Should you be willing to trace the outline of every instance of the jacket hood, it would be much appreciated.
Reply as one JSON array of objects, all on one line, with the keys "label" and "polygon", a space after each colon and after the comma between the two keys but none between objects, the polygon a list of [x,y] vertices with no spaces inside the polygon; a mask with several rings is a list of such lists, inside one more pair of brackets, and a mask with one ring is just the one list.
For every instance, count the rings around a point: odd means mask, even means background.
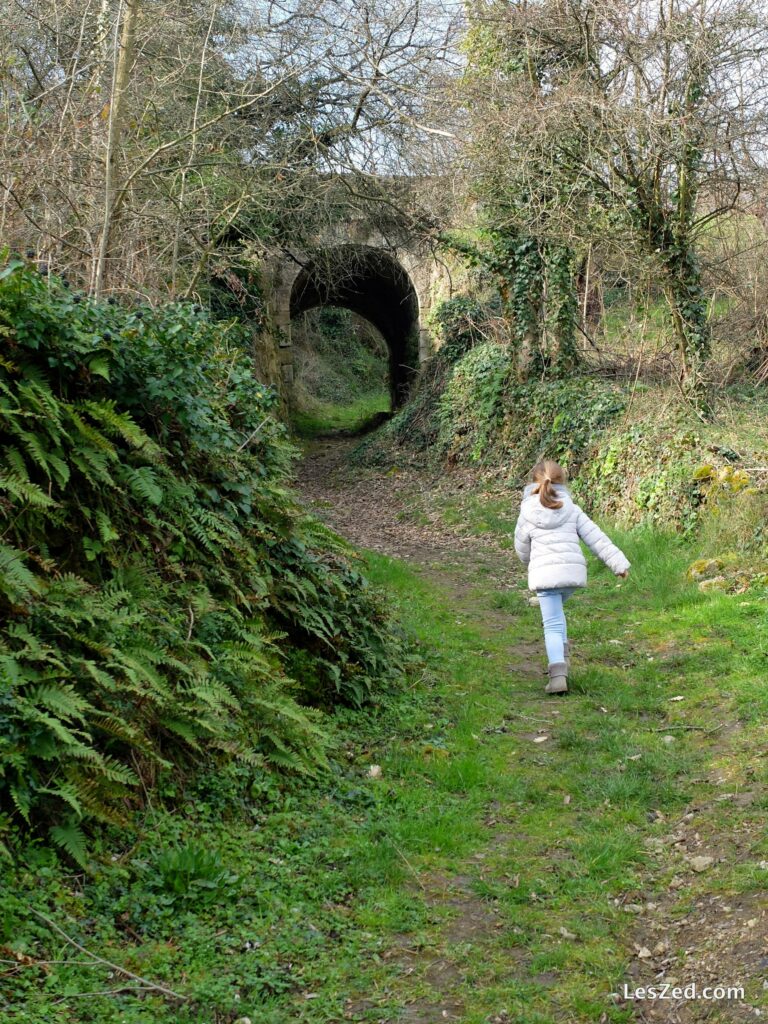
[{"label": "jacket hood", "polygon": [[558,498],[562,503],[562,507],[558,509],[549,509],[542,505],[538,493],[534,494],[533,490],[536,485],[530,484],[525,487],[521,510],[522,516],[536,527],[544,529],[554,529],[559,527],[573,515],[574,504],[567,489],[564,485],[554,485],[553,489]]}]

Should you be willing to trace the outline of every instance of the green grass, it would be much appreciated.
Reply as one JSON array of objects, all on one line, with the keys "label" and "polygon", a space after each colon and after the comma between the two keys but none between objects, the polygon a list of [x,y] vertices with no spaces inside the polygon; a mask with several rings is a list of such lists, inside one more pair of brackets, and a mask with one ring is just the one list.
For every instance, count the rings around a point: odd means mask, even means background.
[{"label": "green grass", "polygon": [[388,392],[380,392],[365,395],[348,404],[339,404],[320,402],[313,402],[305,408],[294,410],[291,415],[292,428],[299,437],[308,438],[341,431],[355,433],[363,429],[374,417],[383,412],[389,412],[391,405],[391,399]]},{"label": "green grass", "polygon": [[[663,897],[682,864],[671,847],[652,848],[694,803],[698,834],[726,846],[748,819],[758,831],[751,857],[727,857],[706,875],[690,875],[690,900],[713,890],[750,896],[765,888],[764,798],[747,809],[722,800],[712,772],[726,772],[728,791],[764,786],[765,661],[768,645],[765,593],[703,595],[684,578],[693,553],[675,539],[648,532],[619,537],[634,565],[629,581],[621,584],[593,563],[591,587],[569,602],[569,626],[576,653],[570,698],[546,700],[542,679],[514,648],[539,642],[540,623],[519,575],[511,586],[479,564],[460,591],[380,555],[367,556],[367,572],[392,598],[421,655],[404,689],[369,711],[339,713],[337,756],[330,776],[316,781],[253,778],[249,797],[237,803],[222,779],[199,780],[184,793],[185,816],[162,807],[173,795],[160,793],[132,830],[108,834],[87,875],[66,871],[35,844],[19,849],[16,867],[5,867],[3,958],[31,957],[23,966],[4,965],[2,1017],[9,1023],[209,1024],[246,1016],[263,1023],[395,1020],[408,1000],[440,1006],[431,963],[451,966],[451,996],[463,1004],[462,1022],[480,1024],[504,1008],[513,1024],[628,1024],[633,1015],[608,999],[624,977],[637,919],[622,904]],[[158,853],[180,843],[216,852],[226,879],[205,903],[173,902],[158,882]],[[102,966],[91,966],[50,932],[29,906],[39,909],[92,951],[187,996],[181,1005],[154,994],[81,995],[120,987]],[[753,1005],[767,1005],[759,979],[746,993]],[[732,738],[720,736],[719,722],[742,725]],[[470,936],[460,928],[475,916],[482,926]],[[371,764],[381,765],[381,778],[368,776]],[[36,968],[39,958],[65,962]]]}]

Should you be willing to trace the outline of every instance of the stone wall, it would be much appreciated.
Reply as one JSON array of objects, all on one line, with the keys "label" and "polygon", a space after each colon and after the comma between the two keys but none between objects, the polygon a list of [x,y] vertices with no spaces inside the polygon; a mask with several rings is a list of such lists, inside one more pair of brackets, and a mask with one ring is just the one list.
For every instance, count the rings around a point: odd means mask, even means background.
[{"label": "stone wall", "polygon": [[[429,313],[437,302],[450,297],[455,287],[455,281],[447,264],[420,246],[404,244],[394,245],[364,229],[364,224],[349,225],[344,237],[329,239],[311,255],[296,252],[292,257],[266,259],[261,266],[262,286],[266,305],[268,329],[254,338],[254,354],[258,372],[263,379],[277,386],[287,407],[291,402],[295,373],[292,343],[292,314],[297,308],[297,288],[307,289],[307,267],[314,267],[319,254],[324,255],[332,267],[334,253],[357,248],[366,254],[381,252],[381,265],[393,265],[406,277],[415,296],[408,318],[412,323],[413,338],[399,337],[406,329],[404,311],[398,307],[377,311],[370,305],[380,290],[384,305],[393,303],[391,271],[388,280],[376,281],[374,269],[368,280],[363,272],[351,287],[328,286],[328,296],[334,301],[322,302],[322,271],[314,273],[312,294],[300,307],[302,311],[323,304],[343,305],[364,316],[381,329],[392,355],[393,376],[397,375],[397,361],[403,359],[406,351],[410,370],[414,371],[434,352],[434,340],[428,326]],[[404,396],[402,381],[394,401],[401,401]]]}]

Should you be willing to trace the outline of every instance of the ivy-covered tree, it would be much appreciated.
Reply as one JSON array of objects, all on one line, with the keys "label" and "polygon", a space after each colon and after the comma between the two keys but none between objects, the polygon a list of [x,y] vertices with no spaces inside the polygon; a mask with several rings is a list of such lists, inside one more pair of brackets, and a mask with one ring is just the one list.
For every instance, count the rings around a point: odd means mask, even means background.
[{"label": "ivy-covered tree", "polygon": [[[540,282],[551,304],[552,289],[575,288],[577,257],[592,241],[610,242],[619,250],[629,251],[653,273],[668,302],[679,358],[680,380],[685,392],[702,410],[708,403],[705,368],[711,345],[707,302],[702,283],[700,241],[710,222],[735,208],[759,165],[755,158],[764,138],[768,91],[768,31],[759,0],[610,0],[476,0],[470,5],[467,47],[470,58],[464,93],[471,122],[472,185],[497,233],[535,242],[553,269]],[[575,308],[572,295],[570,304],[555,299],[549,317],[560,320],[560,337],[566,339]]]}]

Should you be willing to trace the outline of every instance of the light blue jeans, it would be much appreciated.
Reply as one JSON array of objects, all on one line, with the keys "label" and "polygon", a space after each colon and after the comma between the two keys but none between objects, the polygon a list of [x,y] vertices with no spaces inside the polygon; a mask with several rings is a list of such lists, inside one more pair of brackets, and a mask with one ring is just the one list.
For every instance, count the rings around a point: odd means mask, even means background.
[{"label": "light blue jeans", "polygon": [[537,591],[541,611],[545,643],[549,664],[563,663],[565,661],[564,646],[567,641],[567,625],[564,610],[564,603],[574,592],[576,588],[560,588]]}]

